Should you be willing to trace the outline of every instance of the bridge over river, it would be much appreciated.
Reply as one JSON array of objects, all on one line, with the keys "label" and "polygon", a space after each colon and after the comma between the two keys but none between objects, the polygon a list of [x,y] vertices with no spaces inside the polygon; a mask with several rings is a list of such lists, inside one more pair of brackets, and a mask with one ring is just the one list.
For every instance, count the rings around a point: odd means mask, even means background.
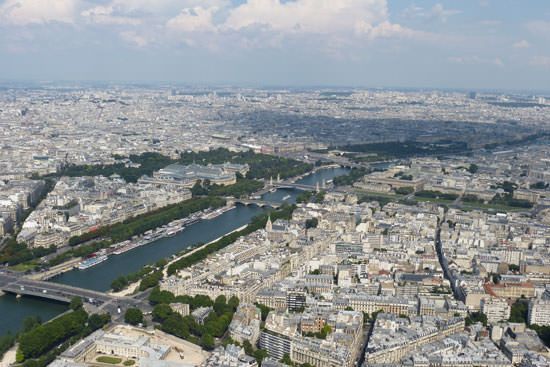
[{"label": "bridge over river", "polygon": [[47,281],[34,280],[21,275],[8,272],[0,272],[0,291],[14,294],[22,296],[29,296],[42,298],[56,301],[69,303],[73,297],[79,297],[85,302],[102,311],[107,312],[114,316],[118,315],[118,309],[124,310],[131,307],[137,307],[145,311],[149,311],[151,307],[143,297],[119,297],[105,293],[76,287]]}]

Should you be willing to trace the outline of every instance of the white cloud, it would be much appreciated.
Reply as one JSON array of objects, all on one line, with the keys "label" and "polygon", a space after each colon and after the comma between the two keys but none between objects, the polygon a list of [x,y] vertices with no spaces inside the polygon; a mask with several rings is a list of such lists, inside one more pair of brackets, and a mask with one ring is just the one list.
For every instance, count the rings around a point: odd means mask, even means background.
[{"label": "white cloud", "polygon": [[443,5],[440,3],[436,3],[432,8],[429,14],[429,18],[438,20],[442,22],[446,22],[450,16],[458,14],[462,13],[461,12],[460,10],[450,9],[445,9]]},{"label": "white cloud", "polygon": [[200,7],[196,7],[183,9],[179,15],[169,20],[166,24],[167,28],[174,31],[178,31],[187,33],[192,32],[215,32],[217,29],[213,22],[213,14],[218,11],[217,7],[206,8]]},{"label": "white cloud", "polygon": [[160,15],[173,16],[178,13],[181,9],[188,8],[193,8],[199,6],[206,8],[215,7],[221,8],[221,7],[229,5],[229,0],[111,0],[110,5],[119,10],[127,14],[156,15]]},{"label": "white cloud", "polygon": [[522,49],[529,48],[530,46],[529,42],[525,40],[521,40],[519,41],[514,43],[513,46],[515,48]]},{"label": "white cloud", "polygon": [[530,61],[530,65],[539,67],[550,68],[550,56],[534,56]]},{"label": "white cloud", "polygon": [[372,27],[369,23],[359,23],[356,28],[356,33],[365,35],[371,40],[381,38],[391,38],[414,39],[426,40],[435,39],[436,37],[429,33],[410,29],[394,23],[390,23],[389,21],[385,21]]},{"label": "white cloud", "polygon": [[22,26],[32,24],[41,24],[53,22],[73,23],[75,19],[76,11],[80,3],[80,0],[6,0],[0,7],[0,23]]},{"label": "white cloud", "polygon": [[215,7],[226,6],[229,0],[125,0],[111,0],[110,2],[83,10],[81,14],[89,23],[112,25],[130,25],[135,26],[141,24],[151,25],[153,24],[158,25],[162,24],[172,17],[180,12],[187,10],[192,13],[195,8],[201,6],[207,9]]},{"label": "white cloud", "polygon": [[378,24],[388,20],[386,0],[298,0],[290,2],[282,2],[278,0],[249,0],[231,11],[224,26],[230,29],[236,30],[259,25],[273,31],[287,33],[304,33],[325,34],[351,32],[367,24],[373,27]]},{"label": "white cloud", "polygon": [[[239,5],[229,0],[34,0],[6,0],[0,7],[0,22],[22,25],[53,22],[71,23],[79,26],[114,27],[111,31],[132,46],[145,47],[153,43],[169,45],[183,43],[192,46],[213,49],[231,44],[237,47],[279,47],[296,42],[305,45],[313,45],[320,50],[324,47],[334,49],[345,40],[343,48],[362,45],[367,41],[386,38],[428,40],[437,38],[435,34],[411,29],[390,21],[387,0],[244,0]],[[439,17],[448,15],[452,11],[435,6],[435,10]]]},{"label": "white cloud", "polygon": [[80,15],[88,20],[93,23],[99,24],[114,25],[138,25],[142,23],[141,19],[118,15],[115,14],[115,9],[111,4],[106,6],[98,6],[82,11]]},{"label": "white cloud", "polygon": [[448,61],[452,63],[466,65],[493,65],[501,67],[505,65],[500,57],[492,58],[484,58],[477,56],[455,56],[450,58],[449,56]]},{"label": "white cloud", "polygon": [[416,5],[412,5],[404,9],[402,13],[403,16],[409,18],[422,18],[428,20],[435,20],[443,22],[446,22],[450,16],[462,13],[460,10],[452,9],[446,9],[441,3],[437,3],[430,9],[425,9]]},{"label": "white cloud", "polygon": [[120,37],[126,42],[132,45],[137,47],[142,48],[148,45],[149,41],[143,36],[137,34],[136,32],[132,31],[125,31],[120,33]]},{"label": "white cloud", "polygon": [[416,31],[390,22],[388,13],[386,0],[299,0],[284,2],[280,0],[249,0],[232,8],[225,5],[207,7],[197,6],[183,9],[179,15],[166,21],[166,28],[175,33],[185,34],[179,39],[187,45],[204,45],[212,42],[212,38],[199,40],[203,35],[193,35],[193,33],[203,34],[208,33],[217,35],[218,41],[223,40],[234,42],[246,48],[259,47],[280,47],[283,41],[291,38],[302,41],[308,39],[312,42],[323,40],[326,45],[340,44],[336,40],[346,39],[358,41],[380,38],[408,38],[429,39],[429,33]]},{"label": "white cloud", "polygon": [[424,8],[417,6],[413,4],[409,6],[402,11],[402,16],[407,17],[405,18],[410,18],[425,17],[426,15]]}]

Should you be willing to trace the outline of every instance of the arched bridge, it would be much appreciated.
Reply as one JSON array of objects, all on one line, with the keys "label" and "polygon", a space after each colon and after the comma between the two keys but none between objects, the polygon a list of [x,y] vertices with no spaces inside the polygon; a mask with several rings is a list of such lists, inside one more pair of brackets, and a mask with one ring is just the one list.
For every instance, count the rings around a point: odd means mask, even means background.
[{"label": "arched bridge", "polygon": [[281,181],[279,182],[269,182],[265,188],[255,193],[256,196],[260,196],[265,194],[273,190],[280,189],[294,189],[304,191],[312,191],[325,190],[329,185],[323,184],[325,185],[314,185],[316,186],[310,185],[302,184],[289,181]]},{"label": "arched bridge", "polygon": [[234,204],[253,205],[256,205],[260,207],[270,207],[276,209],[280,208],[283,203],[279,202],[274,202],[257,199],[235,199],[230,202],[227,203],[229,204],[233,203]]},{"label": "arched bridge", "polygon": [[309,185],[301,184],[289,182],[283,182],[279,183],[276,183],[272,186],[278,188],[295,189],[305,191],[314,191],[318,189],[320,187]]}]

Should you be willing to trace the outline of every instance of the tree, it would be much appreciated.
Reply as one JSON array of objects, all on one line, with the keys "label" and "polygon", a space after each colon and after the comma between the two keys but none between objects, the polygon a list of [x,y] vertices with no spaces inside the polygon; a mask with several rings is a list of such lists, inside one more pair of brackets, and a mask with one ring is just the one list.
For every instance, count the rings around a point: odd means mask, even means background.
[{"label": "tree", "polygon": [[485,326],[487,326],[487,316],[484,314],[480,312],[473,312],[469,314],[465,321],[467,327],[478,322],[480,322]]},{"label": "tree", "polygon": [[414,192],[414,188],[412,187],[400,187],[395,190],[396,194],[403,195],[408,195]]},{"label": "tree", "polygon": [[175,297],[171,292],[167,291],[161,291],[159,287],[158,286],[154,288],[149,296],[149,301],[152,305],[161,304],[167,304],[172,303],[175,301]]},{"label": "tree", "polygon": [[262,321],[265,321],[270,311],[272,311],[273,310],[269,307],[265,305],[257,303],[254,304],[260,309],[261,313],[261,317]]},{"label": "tree", "polygon": [[15,336],[11,335],[11,333],[9,333],[3,336],[0,336],[0,358],[14,345],[15,341]]},{"label": "tree", "polygon": [[529,326],[531,327],[530,328],[536,331],[539,337],[544,343],[548,348],[550,345],[550,326],[542,326],[534,324]]},{"label": "tree", "polygon": [[254,352],[254,349],[252,345],[249,340],[244,340],[243,344],[243,348],[244,348],[246,354],[250,356],[253,356]]},{"label": "tree", "polygon": [[159,260],[155,263],[155,267],[160,269],[163,268],[166,264],[167,266],[168,261],[165,259],[161,259]]},{"label": "tree", "polygon": [[296,197],[296,203],[306,203],[310,201],[312,196],[313,196],[313,192],[309,191],[305,191],[301,193]]},{"label": "tree", "polygon": [[202,307],[208,307],[213,306],[213,302],[212,301],[208,296],[204,295],[196,295],[193,300],[192,303],[192,308],[194,309]]},{"label": "tree", "polygon": [[89,317],[88,322],[88,326],[89,326],[91,330],[97,330],[101,328],[105,325],[110,322],[111,318],[112,317],[108,314],[98,315],[100,314],[93,314]]},{"label": "tree", "polygon": [[128,282],[126,278],[127,277],[121,276],[112,281],[111,285],[111,289],[112,289],[116,292],[118,292],[122,290],[128,286]]},{"label": "tree", "polygon": [[201,345],[204,349],[209,351],[214,349],[215,345],[215,342],[213,336],[207,333],[206,333],[201,336],[200,343]]},{"label": "tree", "polygon": [[189,323],[179,313],[173,313],[165,319],[162,323],[161,328],[163,331],[181,338],[188,339],[190,335],[190,330]]},{"label": "tree", "polygon": [[517,265],[513,264],[509,264],[508,267],[510,271],[514,272],[518,272],[520,271],[520,267]]},{"label": "tree", "polygon": [[518,299],[513,305],[512,303],[509,321],[512,322],[522,323],[526,323],[526,322],[528,318],[528,304],[524,300]]},{"label": "tree", "polygon": [[27,316],[23,321],[23,323],[22,332],[25,333],[30,331],[41,324],[41,320],[39,316]]},{"label": "tree", "polygon": [[268,357],[268,353],[266,350],[262,349],[258,349],[254,351],[253,356],[257,361],[260,366],[261,364],[261,363],[264,359]]},{"label": "tree", "polygon": [[151,273],[144,276],[140,283],[139,288],[140,292],[150,288],[158,286],[159,283],[163,276],[163,272],[164,271],[160,270],[159,271],[155,271]]},{"label": "tree", "polygon": [[232,296],[228,301],[227,303],[230,308],[234,311],[236,311],[239,305],[239,301],[238,297],[234,296]]},{"label": "tree", "polygon": [[82,308],[63,315],[45,324],[35,327],[31,330],[20,335],[19,340],[18,357],[20,362],[30,358],[37,358],[45,354],[59,344],[69,339],[70,337],[78,335],[85,329],[85,324],[88,319],[88,315]]},{"label": "tree", "polygon": [[479,168],[477,165],[472,163],[472,164],[469,165],[468,170],[469,172],[473,174],[477,172]]},{"label": "tree", "polygon": [[200,180],[197,180],[193,187],[192,186],[191,190],[193,197],[199,196],[203,196],[208,195],[208,190],[204,188]]},{"label": "tree", "polygon": [[288,365],[293,365],[293,363],[291,359],[289,354],[287,353],[285,353],[283,357],[280,361],[280,362],[285,364]]},{"label": "tree", "polygon": [[530,188],[533,189],[537,189],[541,190],[545,189],[549,187],[549,184],[546,183],[542,181],[540,181],[530,185]]},{"label": "tree", "polygon": [[326,339],[326,336],[332,332],[332,329],[330,325],[326,324],[326,326],[325,324],[321,330],[321,337],[322,339]]},{"label": "tree", "polygon": [[141,310],[137,308],[128,308],[126,312],[124,318],[125,322],[134,326],[143,323],[143,314]]},{"label": "tree", "polygon": [[214,310],[218,316],[221,316],[226,310],[227,306],[226,302],[226,298],[224,295],[220,295],[215,299],[214,306]]},{"label": "tree", "polygon": [[73,310],[76,310],[82,307],[83,306],[83,302],[81,298],[79,297],[73,297],[71,300],[69,307]]},{"label": "tree", "polygon": [[153,318],[153,320],[158,322],[162,322],[168,318],[173,312],[171,308],[168,304],[159,304],[154,307],[152,314]]},{"label": "tree", "polygon": [[306,229],[315,228],[318,226],[318,219],[316,218],[310,218],[312,219],[307,219],[305,223]]}]

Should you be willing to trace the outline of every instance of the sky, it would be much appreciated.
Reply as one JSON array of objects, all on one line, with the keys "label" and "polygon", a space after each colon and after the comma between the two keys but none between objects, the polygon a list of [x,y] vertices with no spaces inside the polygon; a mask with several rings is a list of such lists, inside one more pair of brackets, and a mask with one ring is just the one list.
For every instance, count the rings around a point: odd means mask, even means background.
[{"label": "sky", "polygon": [[310,86],[390,87],[526,90],[550,90],[550,0],[421,0],[415,1],[393,0],[0,0],[0,81],[95,81],[184,83],[194,85]]}]

